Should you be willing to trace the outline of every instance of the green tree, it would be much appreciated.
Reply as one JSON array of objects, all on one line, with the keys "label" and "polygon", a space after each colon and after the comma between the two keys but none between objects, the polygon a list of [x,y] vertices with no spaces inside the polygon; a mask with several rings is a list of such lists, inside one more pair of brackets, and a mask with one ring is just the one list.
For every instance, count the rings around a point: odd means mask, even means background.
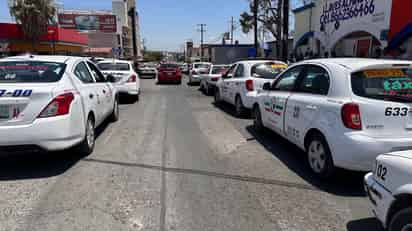
[{"label": "green tree", "polygon": [[148,62],[150,62],[161,61],[163,58],[163,53],[158,51],[145,51],[144,56],[144,60]]},{"label": "green tree", "polygon": [[33,50],[36,50],[36,44],[38,44],[41,36],[47,33],[47,26],[54,23],[55,19],[56,8],[53,4],[52,0],[15,0],[13,4],[10,7],[10,12],[11,16],[15,18],[16,21],[21,27],[25,37],[32,42],[32,46]]}]

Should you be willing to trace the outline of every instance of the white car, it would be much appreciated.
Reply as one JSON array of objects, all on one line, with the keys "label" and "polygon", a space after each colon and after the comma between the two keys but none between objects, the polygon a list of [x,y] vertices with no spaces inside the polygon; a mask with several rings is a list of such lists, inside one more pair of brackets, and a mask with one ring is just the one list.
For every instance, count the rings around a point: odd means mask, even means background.
[{"label": "white car", "polygon": [[377,156],[382,153],[412,149],[412,62],[403,61],[351,58],[343,59],[323,59],[303,61],[292,66],[282,73],[272,85],[264,84],[264,90],[256,95],[257,102],[253,105],[254,123],[256,129],[269,128],[295,144],[307,153],[307,160],[312,171],[322,178],[330,177],[337,167],[350,170],[361,171],[370,171]]},{"label": "white car", "polygon": [[204,91],[206,95],[210,95],[211,93],[215,88],[218,81],[222,76],[230,67],[230,65],[212,65],[208,74],[205,74],[201,76],[200,88]]},{"label": "white car", "polygon": [[224,101],[236,106],[236,116],[241,116],[251,109],[256,100],[255,98],[257,93],[261,90],[264,83],[269,82],[273,82],[281,72],[287,68],[286,64],[280,61],[264,60],[248,60],[244,61],[240,61],[232,65],[228,72],[216,83],[215,101],[217,102]]},{"label": "white car", "polygon": [[156,79],[155,78],[157,77],[158,73],[158,71],[155,65],[151,64],[142,64],[139,68],[139,72],[140,78],[144,78],[148,76],[148,77]]},{"label": "white car", "polygon": [[401,151],[381,155],[377,157],[374,171],[365,176],[365,189],[370,200],[373,212],[383,225],[386,228],[390,231],[398,231],[411,230],[412,226],[412,151]]},{"label": "white car", "polygon": [[[0,59],[0,138],[0,152],[33,151],[56,151],[75,147],[79,154],[86,155],[92,153],[95,142],[95,128],[109,117],[115,122],[118,118],[119,111],[118,104],[118,99],[116,90],[95,65],[87,59],[79,57],[57,56],[21,56]],[[110,82],[115,80],[109,78]]]},{"label": "white car", "polygon": [[190,70],[189,79],[189,84],[198,83],[200,83],[201,77],[201,75],[206,74],[208,73],[210,68],[212,64],[211,63],[203,62],[192,63],[192,69]]},{"label": "white car", "polygon": [[129,61],[117,60],[108,60],[97,63],[97,65],[105,76],[112,75],[116,79],[114,85],[119,93],[123,93],[127,94],[137,100],[139,99],[140,89],[140,80],[138,75],[133,68],[133,64]]}]

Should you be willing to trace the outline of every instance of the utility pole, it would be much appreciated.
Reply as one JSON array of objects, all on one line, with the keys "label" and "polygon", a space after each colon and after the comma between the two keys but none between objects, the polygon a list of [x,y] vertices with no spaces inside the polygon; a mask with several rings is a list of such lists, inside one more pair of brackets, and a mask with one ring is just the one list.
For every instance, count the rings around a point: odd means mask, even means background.
[{"label": "utility pole", "polygon": [[200,45],[201,55],[201,61],[203,61],[203,57],[204,53],[203,49],[204,35],[204,34],[206,31],[205,26],[206,28],[206,24],[198,24],[199,27],[200,25],[199,33],[200,31],[201,39]]},{"label": "utility pole", "polygon": [[135,7],[132,7],[128,12],[128,16],[130,16],[132,20],[132,37],[133,43],[133,55],[136,60],[137,56],[137,51],[136,28],[136,16]]},{"label": "utility pole", "polygon": [[283,50],[282,55],[283,61],[287,61],[288,59],[288,55],[289,37],[289,8],[290,0],[283,0]]},{"label": "utility pole", "polygon": [[256,52],[255,56],[257,57],[258,55],[258,51],[259,47],[258,42],[258,0],[254,0],[254,6],[253,10],[254,18],[254,44]]},{"label": "utility pole", "polygon": [[231,20],[231,45],[233,45],[234,37],[234,28],[235,30],[234,22],[234,18],[232,15]]}]

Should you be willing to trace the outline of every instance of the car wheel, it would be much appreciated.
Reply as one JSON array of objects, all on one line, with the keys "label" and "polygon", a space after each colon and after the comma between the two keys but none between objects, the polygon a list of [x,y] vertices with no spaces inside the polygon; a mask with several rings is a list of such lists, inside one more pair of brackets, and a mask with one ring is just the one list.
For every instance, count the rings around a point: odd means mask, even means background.
[{"label": "car wheel", "polygon": [[81,156],[86,156],[92,153],[94,149],[95,143],[95,127],[94,120],[89,115],[89,117],[86,124],[85,137],[83,141],[76,147],[76,152]]},{"label": "car wheel", "polygon": [[214,100],[215,104],[217,104],[221,103],[221,98],[219,89],[216,88],[215,91],[214,96]]},{"label": "car wheel", "polygon": [[325,139],[322,135],[318,134],[314,134],[310,139],[306,148],[307,155],[307,159],[309,166],[314,173],[319,177],[323,179],[327,179],[331,177],[335,171],[335,167],[333,163],[332,156],[328,145]]},{"label": "car wheel", "polygon": [[209,85],[207,83],[205,89],[205,94],[208,96],[212,95],[211,94],[211,89]]},{"label": "car wheel", "polygon": [[244,108],[243,103],[240,96],[237,96],[235,100],[235,104],[236,114],[238,117],[241,117],[245,115],[245,110],[246,112],[245,106]]},{"label": "car wheel", "polygon": [[253,116],[254,122],[253,120],[254,129],[258,132],[260,133],[264,131],[265,129],[265,128],[262,121],[261,113],[259,108],[260,107],[256,105],[253,109]]},{"label": "car wheel", "polygon": [[115,99],[114,104],[113,110],[111,115],[110,116],[110,121],[114,122],[118,121],[119,117],[119,106],[118,99]]},{"label": "car wheel", "polygon": [[391,231],[412,231],[412,208],[406,208],[408,209],[404,209],[395,214],[389,225],[388,230]]}]

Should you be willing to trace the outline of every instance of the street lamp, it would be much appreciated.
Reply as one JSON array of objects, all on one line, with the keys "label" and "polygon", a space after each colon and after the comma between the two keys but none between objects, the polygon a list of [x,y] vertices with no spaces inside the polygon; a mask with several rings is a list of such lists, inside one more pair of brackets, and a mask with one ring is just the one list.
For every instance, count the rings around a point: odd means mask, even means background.
[{"label": "street lamp", "polygon": [[54,56],[55,52],[55,31],[54,29],[50,29],[49,31],[48,29],[48,35],[49,33],[52,47],[52,53]]}]

